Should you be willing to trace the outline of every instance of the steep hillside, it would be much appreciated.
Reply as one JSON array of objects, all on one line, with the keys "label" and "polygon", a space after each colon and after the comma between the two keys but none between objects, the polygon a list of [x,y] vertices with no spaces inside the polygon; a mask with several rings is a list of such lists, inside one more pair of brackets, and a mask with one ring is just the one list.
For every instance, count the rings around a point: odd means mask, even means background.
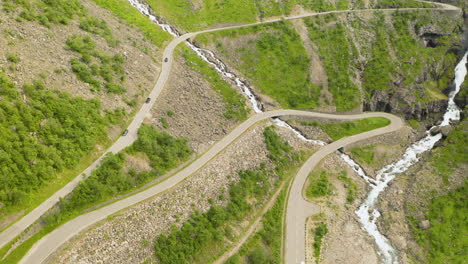
[{"label": "steep hillside", "polygon": [[231,67],[237,69],[252,84],[260,98],[265,94],[278,103],[265,99],[265,107],[303,108],[330,111],[358,111],[362,110],[387,111],[404,115],[407,119],[426,119],[430,113],[438,113],[444,110],[446,105],[446,93],[453,75],[453,68],[461,51],[460,43],[461,17],[451,16],[446,13],[435,11],[416,11],[411,13],[389,13],[330,15],[291,22],[280,22],[272,24],[205,34],[196,38],[199,43],[217,52]]},{"label": "steep hillside", "polygon": [[[1,1],[0,26],[2,37],[0,41],[0,70],[1,101],[0,150],[1,154],[0,163],[2,170],[0,183],[0,230],[23,213],[33,208],[78,174],[100,155],[105,148],[118,137],[135,110],[143,103],[147,93],[152,89],[161,65],[156,61],[164,44],[169,38],[168,34],[156,28],[149,30],[144,26],[152,23],[142,16],[125,1],[121,0],[118,8],[103,9],[91,1]],[[127,8],[128,12],[127,20],[117,18]]]},{"label": "steep hillside", "polygon": [[250,23],[268,18],[302,13],[305,12],[318,12],[336,10],[367,8],[404,7],[427,7],[431,5],[412,0],[358,0],[354,1],[346,0],[245,0],[238,1],[232,0],[145,0],[146,3],[162,18],[170,24],[176,26],[183,31],[195,31],[211,27],[219,26],[224,24],[241,23]]},{"label": "steep hillside", "polygon": [[380,204],[384,216],[379,227],[401,253],[402,260],[408,263],[411,259],[417,263],[462,263],[466,257],[466,253],[463,249],[466,243],[463,236],[466,225],[467,206],[466,201],[466,190],[467,182],[466,173],[468,161],[466,153],[468,151],[466,145],[468,132],[466,120],[461,122],[435,150],[425,156],[422,161],[405,173],[397,178],[381,198]]}]

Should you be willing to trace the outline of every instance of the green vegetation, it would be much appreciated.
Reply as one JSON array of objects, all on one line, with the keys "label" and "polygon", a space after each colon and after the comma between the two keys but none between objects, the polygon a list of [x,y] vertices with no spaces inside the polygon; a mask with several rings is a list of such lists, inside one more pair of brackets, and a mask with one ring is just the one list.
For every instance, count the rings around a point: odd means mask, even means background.
[{"label": "green vegetation", "polygon": [[427,263],[441,264],[444,263],[462,263],[466,262],[466,217],[468,213],[468,203],[466,196],[468,189],[468,183],[465,178],[464,185],[456,189],[451,191],[447,194],[432,199],[428,209],[425,213],[426,219],[429,220],[431,226],[426,230],[418,228],[415,220],[411,221],[412,230],[417,242],[424,248],[427,253]]},{"label": "green vegetation", "polygon": [[406,120],[406,121],[409,125],[410,126],[414,129],[418,129],[421,124],[420,121],[419,121],[415,119],[409,119],[411,120]]},{"label": "green vegetation", "polygon": [[[125,80],[126,76],[123,68],[124,60],[123,56],[119,55],[110,56],[95,49],[96,43],[88,36],[80,36],[74,35],[66,40],[67,48],[81,55],[81,61],[74,58],[70,61],[73,72],[77,75],[78,79],[89,84],[93,87],[91,91],[100,91],[103,85],[108,93],[118,94],[122,94],[126,92],[126,89],[121,85]],[[95,62],[99,59],[99,64]],[[120,84],[115,84],[116,80]]]},{"label": "green vegetation", "polygon": [[284,207],[285,206],[287,189],[286,188],[282,190],[274,204],[265,214],[262,221],[262,228],[245,243],[239,251],[239,252],[226,261],[225,264],[251,263],[251,264],[264,263],[278,264],[282,263],[282,231]]},{"label": "green vegetation", "polygon": [[236,50],[225,51],[229,56],[241,59],[241,63],[237,68],[259,89],[264,93],[277,101],[285,108],[314,108],[317,106],[321,88],[311,83],[309,73],[309,62],[307,54],[298,34],[290,25],[289,22],[279,22],[266,25],[217,32],[208,36],[214,39],[221,37],[225,37],[234,38],[240,36],[252,34],[258,34],[258,39],[249,41],[249,45],[243,46]]},{"label": "green vegetation", "polygon": [[445,182],[448,182],[450,174],[457,168],[462,164],[468,164],[468,147],[466,143],[468,140],[468,133],[466,132],[468,128],[468,121],[464,121],[450,132],[447,138],[445,139],[443,147],[440,147],[433,150],[433,154],[430,159],[430,162],[433,168],[435,173],[439,175],[443,178]]},{"label": "green vegetation", "polygon": [[[5,258],[0,263],[14,263],[23,256],[32,245],[36,241],[64,223],[83,213],[82,212],[110,199],[129,192],[145,184],[159,176],[176,167],[186,160],[192,152],[187,145],[186,139],[180,138],[174,138],[166,133],[157,131],[154,127],[143,124],[138,133],[138,138],[133,145],[128,148],[124,151],[117,154],[108,154],[102,161],[101,166],[94,170],[88,178],[80,182],[79,186],[67,197],[60,201],[59,210],[46,216],[41,219],[44,224],[43,228],[35,235],[23,243]],[[143,154],[150,161],[151,171],[136,172],[133,168],[126,173],[124,167],[126,156],[129,154],[134,155]],[[0,252],[5,254],[4,247]]]},{"label": "green vegetation", "polygon": [[226,232],[223,227],[227,221],[240,220],[248,214],[253,208],[246,200],[249,198],[262,200],[263,196],[269,191],[270,185],[268,181],[268,173],[263,169],[258,171],[243,171],[239,172],[240,179],[239,183],[232,184],[229,189],[230,200],[225,208],[217,205],[213,206],[205,213],[196,212],[180,229],[175,229],[167,236],[163,235],[158,237],[155,244],[156,255],[160,263],[196,263],[198,258],[206,257],[201,254],[202,249],[206,249],[209,247],[214,247],[222,241]]},{"label": "green vegetation", "polygon": [[312,126],[316,126],[321,128],[325,132],[334,140],[335,140],[373,130],[379,128],[384,127],[390,124],[390,120],[382,117],[372,117],[355,121],[325,124],[317,122],[301,122],[302,125]]},{"label": "green vegetation", "polygon": [[353,181],[351,178],[347,177],[347,172],[345,171],[341,171],[338,176],[338,180],[339,178],[345,185],[346,190],[347,188],[347,195],[346,197],[347,203],[351,204],[355,201],[357,190],[357,186]]},{"label": "green vegetation", "polygon": [[223,23],[250,23],[255,22],[257,18],[261,19],[273,16],[289,15],[296,5],[300,5],[306,9],[320,12],[338,9],[348,9],[349,5],[349,0],[338,0],[335,6],[326,0],[243,0],[239,1],[229,0],[204,0],[196,3],[180,0],[148,0],[148,2],[158,15],[168,20],[170,24],[176,25],[188,31],[196,31]]},{"label": "green vegetation", "polygon": [[414,0],[379,0],[376,5],[375,8],[430,8],[434,6],[428,3],[425,3]]},{"label": "green vegetation", "polygon": [[269,159],[279,165],[287,164],[289,160],[288,152],[289,154],[293,148],[289,144],[285,144],[275,130],[271,125],[270,127],[265,128],[264,134],[265,140],[266,145],[269,152]]},{"label": "green vegetation", "polygon": [[[87,9],[81,4],[79,0],[37,0],[33,1],[27,0],[4,0],[1,5],[3,11],[10,13],[15,11],[20,8],[19,20],[36,21],[49,28],[52,24],[62,24],[67,25],[72,20],[78,17],[82,17],[80,24],[80,28],[89,32],[100,35],[107,40],[111,46],[115,46],[118,42],[114,40],[104,21],[96,19],[87,15]],[[98,5],[110,11],[116,16],[130,25],[135,26],[144,34],[145,38],[158,47],[162,47],[165,41],[169,39],[170,35],[160,28],[154,25],[154,23],[129,4],[127,0],[91,0]]]},{"label": "green vegetation", "polygon": [[4,73],[0,73],[0,122],[0,166],[1,170],[0,181],[0,199],[3,212],[20,208],[28,203],[31,198],[28,193],[38,190],[52,180],[65,169],[70,169],[76,166],[81,158],[93,151],[96,144],[107,139],[105,128],[109,121],[100,114],[100,102],[96,100],[88,100],[72,97],[66,93],[46,89],[43,83],[38,81],[31,85],[23,86],[24,100],[18,89]]},{"label": "green vegetation", "polygon": [[368,164],[368,165],[373,163],[374,161],[375,146],[371,145],[367,145],[369,146],[356,147],[351,149],[350,151],[354,159],[360,163]]},{"label": "green vegetation", "polygon": [[154,127],[147,125],[142,125],[138,132],[138,139],[125,152],[134,155],[138,153],[144,153],[150,162],[151,170],[137,173],[134,169],[130,169],[126,174],[123,168],[125,160],[126,154],[122,152],[115,155],[109,154],[103,159],[102,164],[98,169],[94,170],[90,176],[81,182],[79,186],[75,189],[67,199],[61,201],[61,206],[60,215],[52,215],[56,220],[58,217],[67,219],[85,209],[123,193],[133,190],[155,178],[176,167],[187,159],[191,153],[186,140],[182,138],[174,138],[166,133],[157,131]]},{"label": "green vegetation", "polygon": [[[420,42],[414,39],[409,29],[408,23],[414,23],[414,29],[417,33],[422,26],[429,23],[432,19],[433,15],[430,13],[414,14],[410,13],[395,13],[393,16],[393,26],[396,32],[391,38],[392,44],[396,49],[399,63],[400,73],[404,73],[405,78],[404,83],[407,86],[416,82],[418,76],[425,72],[429,72],[432,80],[424,82],[422,86],[426,88],[426,92],[424,100],[442,99],[447,98],[442,94],[442,90],[448,87],[454,76],[453,68],[457,61],[456,54],[446,51],[451,47],[455,46],[458,41],[457,37],[444,36],[436,40],[437,46],[433,48],[426,48],[421,45]],[[416,98],[421,96],[415,94]],[[437,24],[444,23],[443,21]]]},{"label": "green vegetation", "polygon": [[[456,55],[446,51],[458,42],[457,33],[452,36],[443,36],[435,40],[436,46],[431,48],[424,47],[419,40],[415,39],[413,31],[417,34],[423,25],[434,24],[444,27],[447,21],[443,21],[443,16],[434,20],[434,15],[429,12],[395,12],[392,16],[392,20],[391,24],[394,30],[389,30],[389,26],[385,19],[383,14],[379,14],[372,24],[375,31],[376,37],[371,49],[371,57],[364,70],[364,78],[363,85],[368,99],[372,95],[374,91],[396,88],[400,89],[405,88],[409,89],[419,101],[424,102],[447,98],[442,92],[453,78],[453,67],[456,63]],[[393,49],[397,57],[393,59],[388,55]],[[428,78],[426,76],[421,84],[421,75],[429,73]],[[399,83],[394,82],[394,77],[403,78]]]},{"label": "green vegetation", "polygon": [[160,117],[160,122],[163,128],[167,129],[169,126],[168,122],[166,118],[162,117],[161,119]]},{"label": "green vegetation", "polygon": [[188,31],[195,31],[222,23],[251,23],[256,21],[256,8],[253,0],[206,0],[195,3],[182,0],[147,0],[147,2],[158,15],[165,18],[170,23],[178,26]]},{"label": "green vegetation", "polygon": [[108,42],[109,46],[113,47],[117,46],[118,42],[114,39],[111,31],[108,27],[106,22],[104,20],[98,19],[94,17],[85,17],[80,20],[80,24],[79,27],[84,31],[98,35],[102,37]]},{"label": "green vegetation", "polygon": [[87,11],[83,5],[77,0],[40,0],[36,1],[14,0],[4,0],[2,6],[4,12],[13,12],[21,6],[21,10],[18,21],[24,19],[30,21],[37,21],[41,24],[48,27],[52,24],[62,24],[66,25],[71,20],[77,17],[86,16]]},{"label": "green vegetation", "polygon": [[308,26],[310,39],[318,46],[319,52],[327,73],[329,89],[333,96],[333,104],[337,107],[337,111],[349,111],[359,106],[361,102],[360,90],[356,84],[351,79],[352,75],[351,68],[351,58],[357,56],[357,52],[355,47],[348,39],[345,27],[340,23],[333,24],[333,26],[326,26],[327,17],[318,17],[305,19],[306,25]]},{"label": "green vegetation", "polygon": [[192,152],[191,151],[187,144],[187,140],[183,138],[175,138],[164,132],[159,132],[152,127],[147,125],[142,125],[139,130],[138,134],[138,138],[128,150],[131,155],[137,152],[142,152],[149,158],[151,167],[157,175],[161,175],[180,164],[187,159]]},{"label": "green vegetation", "polygon": [[217,92],[222,96],[223,100],[226,104],[226,108],[223,116],[229,119],[245,120],[247,117],[248,111],[245,105],[245,98],[241,95],[219,76],[219,74],[205,62],[201,59],[192,51],[184,46],[180,51],[186,62],[186,65],[195,71],[203,75],[204,79],[208,81],[211,85],[211,88]]},{"label": "green vegetation", "polygon": [[134,25],[144,34],[145,38],[158,47],[162,47],[165,42],[171,37],[168,32],[163,31],[160,27],[156,26],[153,22],[143,15],[136,9],[129,4],[127,0],[91,0],[101,7],[109,10],[116,16],[130,25]]},{"label": "green vegetation", "polygon": [[[224,208],[215,204],[205,213],[196,212],[179,228],[174,227],[169,234],[159,236],[155,243],[155,252],[160,263],[206,263],[222,251],[225,246],[223,242],[226,238],[232,238],[232,231],[231,226],[242,221],[257,208],[262,204],[284,177],[285,170],[300,159],[298,154],[293,152],[290,146],[277,135],[275,134],[274,127],[269,127],[264,130],[265,141],[270,152],[270,157],[277,167],[273,170],[268,169],[264,163],[257,170],[239,171],[240,180],[231,184],[229,188],[229,200]],[[279,248],[281,241],[274,237],[269,231],[281,233],[281,220],[276,218],[282,206],[278,205],[275,210],[271,210],[265,223],[272,223],[264,226],[265,230],[258,235],[273,247]],[[264,257],[258,249],[248,256],[256,261]],[[271,179],[276,179],[273,184]],[[279,154],[285,156],[280,158]]]},{"label": "green vegetation", "polygon": [[7,60],[10,62],[14,63],[18,63],[20,60],[20,59],[17,55],[9,53],[7,55]]},{"label": "green vegetation", "polygon": [[323,237],[327,234],[328,230],[327,225],[326,223],[319,223],[317,227],[315,228],[314,233],[314,241],[313,245],[314,253],[314,257],[316,258],[316,262],[318,263],[320,259],[320,254],[322,243]]},{"label": "green vegetation", "polygon": [[327,196],[332,194],[332,185],[329,181],[329,176],[326,171],[322,171],[319,173],[313,171],[309,174],[308,179],[308,185],[306,189],[306,196],[309,198],[315,198]]},{"label": "green vegetation", "polygon": [[373,43],[371,51],[372,57],[367,64],[365,68],[364,75],[364,80],[363,85],[368,98],[371,96],[373,91],[378,90],[383,90],[388,89],[389,84],[393,80],[391,74],[395,73],[394,65],[391,63],[389,55],[390,50],[388,46],[387,39],[388,30],[385,26],[385,20],[383,14],[378,14],[375,24],[376,30],[376,41]]}]

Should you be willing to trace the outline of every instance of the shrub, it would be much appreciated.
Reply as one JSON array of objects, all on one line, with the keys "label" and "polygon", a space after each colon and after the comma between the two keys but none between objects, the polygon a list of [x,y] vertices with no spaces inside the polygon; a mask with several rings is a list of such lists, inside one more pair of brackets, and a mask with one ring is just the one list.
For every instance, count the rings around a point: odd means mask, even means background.
[{"label": "shrub", "polygon": [[327,225],[326,223],[319,223],[314,232],[314,241],[313,245],[314,251],[314,256],[316,259],[317,263],[318,263],[320,258],[320,254],[322,243],[323,237],[327,234],[328,230]]},{"label": "shrub", "polygon": [[317,173],[312,172],[309,176],[309,184],[306,190],[306,195],[310,198],[314,198],[326,196],[330,195],[332,192],[332,186],[330,182],[329,181],[327,173],[325,171],[321,171],[323,172]]},{"label": "shrub", "polygon": [[39,81],[24,86],[23,90],[28,99],[28,104],[19,99],[18,89],[4,73],[0,73],[0,121],[0,144],[2,148],[0,160],[0,167],[2,171],[0,178],[0,202],[5,203],[7,209],[11,206],[21,206],[30,199],[29,195],[33,190],[38,190],[48,182],[53,181],[57,175],[65,169],[72,169],[77,165],[81,158],[93,151],[97,141],[107,139],[105,129],[107,122],[100,112],[100,103],[96,100],[89,100],[73,97],[66,93],[46,89],[45,85]]},{"label": "shrub", "polygon": [[20,60],[20,59],[17,55],[9,53],[8,55],[7,53],[7,60],[10,62],[14,63],[18,63]]}]

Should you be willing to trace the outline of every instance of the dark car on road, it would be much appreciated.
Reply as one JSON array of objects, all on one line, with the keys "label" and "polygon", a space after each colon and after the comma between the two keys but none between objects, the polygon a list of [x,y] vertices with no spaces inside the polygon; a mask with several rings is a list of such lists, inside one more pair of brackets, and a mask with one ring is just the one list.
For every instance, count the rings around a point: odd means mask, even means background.
[{"label": "dark car on road", "polygon": [[164,62],[168,62],[168,58],[166,57],[164,60]]},{"label": "dark car on road", "polygon": [[152,99],[148,97],[145,102],[145,103],[149,103],[151,100]]},{"label": "dark car on road", "polygon": [[122,136],[126,136],[128,133],[129,132],[127,128],[123,133]]}]

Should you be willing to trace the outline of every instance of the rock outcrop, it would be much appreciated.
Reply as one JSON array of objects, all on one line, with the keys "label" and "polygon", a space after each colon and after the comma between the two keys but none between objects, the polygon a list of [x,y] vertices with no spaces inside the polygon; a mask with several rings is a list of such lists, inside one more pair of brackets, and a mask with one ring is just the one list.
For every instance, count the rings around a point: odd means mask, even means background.
[{"label": "rock outcrop", "polygon": [[[440,115],[444,113],[448,104],[448,100],[439,100],[426,102],[418,101],[414,94],[405,89],[394,89],[392,90],[384,90],[374,91],[370,99],[364,106],[365,111],[382,111],[404,115],[406,119],[426,120],[430,115]],[[415,89],[419,90],[422,98],[424,95],[424,89],[415,85]]]}]

